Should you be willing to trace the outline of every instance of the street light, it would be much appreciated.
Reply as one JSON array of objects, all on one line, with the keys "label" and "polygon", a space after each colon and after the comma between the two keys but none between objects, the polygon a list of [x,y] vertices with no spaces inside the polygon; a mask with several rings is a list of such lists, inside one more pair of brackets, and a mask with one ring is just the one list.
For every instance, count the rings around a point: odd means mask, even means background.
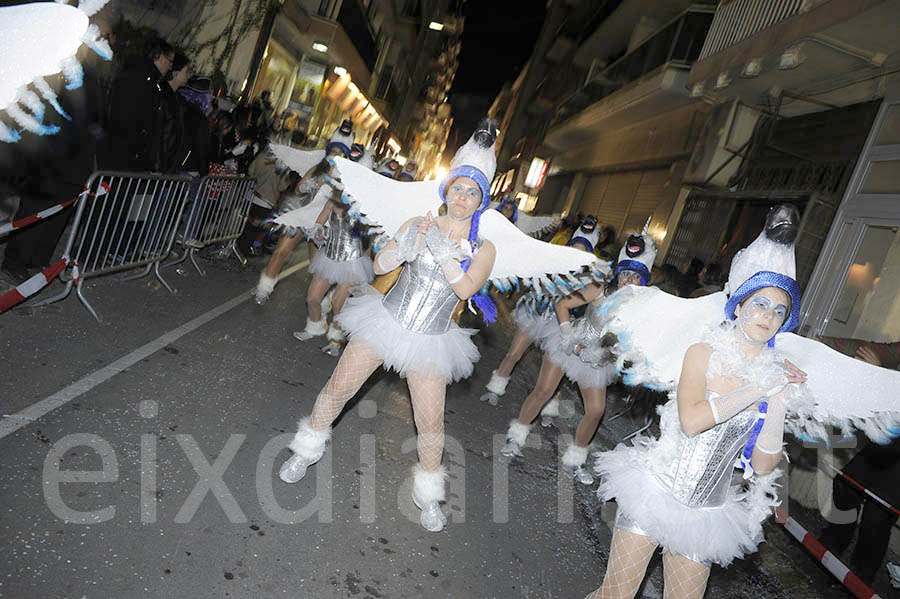
[{"label": "street light", "polygon": [[429,24],[429,29],[437,31],[442,31],[444,27],[443,23],[437,22],[432,20]]},{"label": "street light", "polygon": [[319,41],[317,41],[312,44],[312,49],[319,52],[323,53],[327,52],[328,48],[327,44],[324,44],[326,43]]}]

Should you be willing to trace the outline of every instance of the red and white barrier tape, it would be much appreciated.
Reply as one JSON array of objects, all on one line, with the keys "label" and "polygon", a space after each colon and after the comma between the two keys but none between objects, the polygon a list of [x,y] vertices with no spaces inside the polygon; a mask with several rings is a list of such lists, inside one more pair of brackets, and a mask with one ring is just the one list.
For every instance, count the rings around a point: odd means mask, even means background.
[{"label": "red and white barrier tape", "polygon": [[[4,235],[14,230],[23,228],[60,212],[64,209],[73,204],[80,198],[89,194],[89,190],[86,186],[83,191],[77,196],[69,200],[45,209],[34,214],[13,222],[7,223],[0,225],[0,236]],[[95,195],[99,197],[109,192],[109,185],[103,182]]]},{"label": "red and white barrier tape", "polygon": [[870,498],[877,502],[890,511],[900,516],[900,510],[881,498],[848,475],[831,464],[823,460],[820,461],[826,465],[838,475],[866,494]]},{"label": "red and white barrier tape", "polygon": [[878,594],[852,572],[833,554],[802,526],[782,509],[778,507],[772,507],[777,521],[785,527],[791,535],[799,541],[810,553],[858,599],[882,599]]},{"label": "red and white barrier tape", "polygon": [[[0,296],[0,313],[6,311],[42,289],[58,276],[66,268],[69,263],[68,257],[64,257],[55,263],[22,283],[13,289]],[[73,264],[73,277],[77,284],[78,274],[77,265]]]}]

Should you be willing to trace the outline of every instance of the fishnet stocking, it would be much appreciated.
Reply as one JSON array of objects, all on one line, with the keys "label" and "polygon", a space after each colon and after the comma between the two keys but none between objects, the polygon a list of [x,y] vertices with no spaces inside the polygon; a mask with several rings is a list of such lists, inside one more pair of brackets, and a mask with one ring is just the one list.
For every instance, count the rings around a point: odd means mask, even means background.
[{"label": "fishnet stocking", "polygon": [[410,373],[407,380],[410,391],[414,417],[417,431],[417,450],[419,462],[424,470],[431,472],[437,471],[441,463],[444,444],[444,411],[446,388],[446,382],[441,378],[427,377],[414,373]]},{"label": "fishnet stocking", "polygon": [[587,596],[585,599],[632,599],[636,594],[645,575],[647,566],[657,547],[656,543],[647,536],[639,535],[616,528],[613,534],[610,555],[605,576],[602,586]]},{"label": "fishnet stocking", "polygon": [[380,366],[382,361],[376,357],[374,352],[370,346],[359,339],[350,341],[344,350],[332,375],[317,398],[310,419],[310,427],[319,431],[325,431],[342,411],[344,406],[355,394],[372,373]]},{"label": "fishnet stocking", "polygon": [[563,369],[552,361],[544,354],[537,382],[533,390],[524,401],[519,413],[518,422],[522,424],[529,424],[534,421],[545,404],[550,400],[563,377]]},{"label": "fishnet stocking", "polygon": [[666,552],[663,555],[664,577],[664,599],[701,599],[705,592],[710,571],[710,567],[691,560],[682,555]]}]

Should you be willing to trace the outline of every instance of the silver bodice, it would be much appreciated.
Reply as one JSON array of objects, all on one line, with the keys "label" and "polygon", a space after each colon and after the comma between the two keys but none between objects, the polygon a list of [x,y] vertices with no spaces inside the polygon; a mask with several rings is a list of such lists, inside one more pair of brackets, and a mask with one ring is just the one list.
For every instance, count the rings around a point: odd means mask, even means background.
[{"label": "silver bodice", "polygon": [[[667,453],[672,458],[654,466],[653,473],[656,481],[684,505],[695,508],[713,508],[723,506],[728,498],[735,461],[745,446],[758,415],[757,410],[751,409],[739,413],[726,421],[693,436],[689,437],[683,433],[679,422],[672,427],[661,421],[661,427],[677,438],[666,440],[673,444]],[[678,418],[676,404],[663,412],[662,418]]]},{"label": "silver bodice", "polygon": [[354,224],[336,209],[332,209],[328,219],[328,229],[323,250],[328,258],[335,261],[349,261],[359,259],[362,255],[361,239],[359,235],[354,235]]},{"label": "silver bodice", "polygon": [[429,334],[441,334],[449,329],[453,313],[460,299],[453,290],[443,273],[441,267],[434,259],[429,251],[425,251],[414,260],[405,265],[397,281],[384,298],[383,304],[390,314],[405,328],[418,333]]}]

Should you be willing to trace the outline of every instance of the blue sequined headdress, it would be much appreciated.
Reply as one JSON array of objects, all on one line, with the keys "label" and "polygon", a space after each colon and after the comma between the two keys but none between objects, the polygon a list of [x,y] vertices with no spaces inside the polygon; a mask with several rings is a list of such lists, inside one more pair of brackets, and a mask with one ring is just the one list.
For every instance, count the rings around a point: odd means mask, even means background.
[{"label": "blue sequined headdress", "polygon": [[[492,119],[487,118],[482,120],[469,140],[457,152],[451,164],[450,170],[440,183],[438,191],[442,201],[446,202],[446,191],[456,178],[465,177],[472,179],[478,186],[482,194],[482,202],[472,218],[468,239],[471,244],[477,243],[480,216],[491,202],[490,185],[496,171],[496,158],[494,152],[494,145],[498,132],[497,123]],[[481,310],[485,322],[495,322],[497,313],[496,307],[486,293],[478,293],[472,298],[475,305]],[[472,259],[466,259],[461,264],[464,271],[468,270]]]},{"label": "blue sequined headdress", "polygon": [[[732,262],[726,290],[730,295],[725,307],[725,316],[730,320],[735,320],[737,307],[748,297],[759,290],[768,287],[774,287],[782,290],[788,294],[791,303],[790,312],[777,333],[791,332],[798,326],[802,295],[799,285],[796,280],[795,251],[794,244],[800,215],[797,209],[789,205],[781,205],[772,209],[767,217],[765,227],[759,236],[748,246],[736,254]],[[774,345],[774,337],[769,342],[770,347]]]}]

